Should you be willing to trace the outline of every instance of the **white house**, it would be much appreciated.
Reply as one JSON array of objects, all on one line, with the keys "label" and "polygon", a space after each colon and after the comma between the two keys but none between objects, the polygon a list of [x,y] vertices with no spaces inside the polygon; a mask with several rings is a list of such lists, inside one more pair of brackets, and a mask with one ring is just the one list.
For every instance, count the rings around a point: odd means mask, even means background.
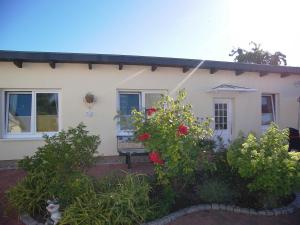
[{"label": "white house", "polygon": [[[185,88],[188,94],[187,101],[191,103],[195,114],[200,118],[213,117],[215,133],[222,136],[225,140],[231,140],[235,138],[240,130],[246,133],[252,131],[260,135],[273,120],[282,128],[289,127],[298,128],[298,104],[297,99],[300,94],[300,67],[247,64],[231,62],[209,61],[189,59],[136,56],[91,54],[35,52],[0,51],[0,160],[10,160],[19,159],[26,155],[31,155],[36,151],[37,147],[43,144],[42,134],[47,133],[52,134],[71,126],[75,126],[80,122],[84,122],[92,133],[101,135],[102,143],[98,150],[101,155],[117,155],[117,135],[126,135],[131,128],[118,122],[114,118],[119,110],[125,119],[129,116],[132,108],[146,108],[152,106],[162,93],[175,94],[179,88]],[[87,93],[91,93],[97,98],[95,103],[87,103],[84,99]]]}]

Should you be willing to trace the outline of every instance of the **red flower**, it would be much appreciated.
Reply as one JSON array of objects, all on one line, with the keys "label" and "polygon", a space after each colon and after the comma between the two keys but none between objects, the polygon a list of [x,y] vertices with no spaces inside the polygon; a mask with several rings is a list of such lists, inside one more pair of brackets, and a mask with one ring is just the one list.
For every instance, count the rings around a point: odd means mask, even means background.
[{"label": "red flower", "polygon": [[186,126],[182,124],[180,125],[179,126],[177,131],[179,135],[187,135],[189,132],[189,128]]},{"label": "red flower", "polygon": [[154,108],[150,108],[146,110],[148,116],[150,116],[158,110]]},{"label": "red flower", "polygon": [[163,165],[164,163],[164,162],[160,157],[160,156],[159,152],[155,151],[153,151],[149,153],[149,157],[150,161],[154,163],[154,164]]},{"label": "red flower", "polygon": [[151,135],[149,133],[145,133],[138,136],[138,138],[139,141],[145,141],[149,139],[150,139]]}]

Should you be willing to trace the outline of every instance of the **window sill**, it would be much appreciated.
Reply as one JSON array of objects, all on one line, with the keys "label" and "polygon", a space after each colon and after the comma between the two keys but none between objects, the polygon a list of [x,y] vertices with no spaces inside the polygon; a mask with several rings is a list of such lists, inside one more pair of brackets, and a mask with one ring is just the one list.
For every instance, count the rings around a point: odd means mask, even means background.
[{"label": "window sill", "polygon": [[45,139],[42,137],[26,137],[20,138],[22,137],[4,137],[0,138],[1,143],[3,140],[4,142],[9,141],[42,141]]}]

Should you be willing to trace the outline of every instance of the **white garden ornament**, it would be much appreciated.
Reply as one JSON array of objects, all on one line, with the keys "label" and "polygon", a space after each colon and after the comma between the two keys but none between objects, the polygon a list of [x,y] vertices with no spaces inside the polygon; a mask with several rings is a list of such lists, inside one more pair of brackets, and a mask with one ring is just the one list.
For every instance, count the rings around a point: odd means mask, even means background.
[{"label": "white garden ornament", "polygon": [[52,221],[49,221],[49,218],[46,222],[45,225],[53,225],[51,224],[55,225],[58,224],[58,223],[61,218],[61,212],[59,212],[59,210],[60,204],[59,206],[58,201],[54,200],[53,201],[49,200],[47,202],[48,206],[46,208],[47,210],[50,214],[50,220]]}]

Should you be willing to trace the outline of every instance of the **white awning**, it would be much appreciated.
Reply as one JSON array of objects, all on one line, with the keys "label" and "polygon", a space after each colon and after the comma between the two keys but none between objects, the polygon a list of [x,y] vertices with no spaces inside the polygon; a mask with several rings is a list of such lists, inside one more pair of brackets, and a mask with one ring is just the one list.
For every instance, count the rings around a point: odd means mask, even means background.
[{"label": "white awning", "polygon": [[245,87],[238,86],[227,84],[222,84],[220,85],[215,87],[208,91],[211,92],[240,92],[238,93],[243,92],[255,92],[256,90],[256,89]]}]

